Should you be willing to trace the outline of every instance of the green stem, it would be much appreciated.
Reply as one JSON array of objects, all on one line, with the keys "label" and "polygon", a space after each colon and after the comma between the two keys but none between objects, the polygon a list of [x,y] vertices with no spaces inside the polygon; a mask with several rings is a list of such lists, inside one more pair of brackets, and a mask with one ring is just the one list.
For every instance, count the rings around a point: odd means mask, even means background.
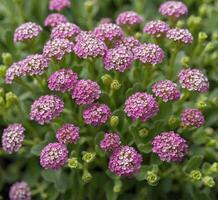
[{"label": "green stem", "polygon": [[179,49],[175,48],[173,49],[172,50],[171,55],[170,62],[168,66],[168,74],[167,74],[169,79],[171,80],[173,77],[174,73],[175,63],[178,51],[178,50]]},{"label": "green stem", "polygon": [[34,89],[29,86],[26,82],[21,79],[16,79],[15,82],[24,88],[29,91],[33,94],[35,93]]}]

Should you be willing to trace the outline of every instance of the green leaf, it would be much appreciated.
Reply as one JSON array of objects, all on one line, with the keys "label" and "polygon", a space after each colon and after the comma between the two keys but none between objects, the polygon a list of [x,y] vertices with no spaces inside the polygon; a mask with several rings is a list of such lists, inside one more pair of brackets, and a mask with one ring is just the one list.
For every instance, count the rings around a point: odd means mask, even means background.
[{"label": "green leaf", "polygon": [[42,142],[32,147],[30,151],[31,153],[32,154],[38,156],[40,155],[41,151],[45,145],[45,142]]},{"label": "green leaf", "polygon": [[203,156],[199,155],[198,155],[191,157],[187,162],[183,168],[183,171],[186,172],[190,172],[192,170],[199,168],[203,160]]},{"label": "green leaf", "polygon": [[137,146],[140,151],[144,153],[150,153],[152,148],[152,146],[150,142],[149,142],[145,144],[141,143],[137,145],[139,146]]}]

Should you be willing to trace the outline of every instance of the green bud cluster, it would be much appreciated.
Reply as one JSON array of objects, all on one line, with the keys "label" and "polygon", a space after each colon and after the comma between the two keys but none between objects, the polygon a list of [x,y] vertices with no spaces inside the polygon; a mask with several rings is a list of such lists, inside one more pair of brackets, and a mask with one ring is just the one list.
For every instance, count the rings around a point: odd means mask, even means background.
[{"label": "green bud cluster", "polygon": [[119,117],[114,115],[112,117],[111,115],[110,122],[111,127],[116,128],[118,126],[119,122]]}]

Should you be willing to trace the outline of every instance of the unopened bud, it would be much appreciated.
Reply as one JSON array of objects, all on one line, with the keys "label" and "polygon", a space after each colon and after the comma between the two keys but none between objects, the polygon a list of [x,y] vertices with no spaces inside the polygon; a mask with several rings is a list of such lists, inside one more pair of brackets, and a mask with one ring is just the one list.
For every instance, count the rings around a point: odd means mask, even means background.
[{"label": "unopened bud", "polygon": [[5,75],[7,68],[5,65],[0,65],[0,78],[4,78],[5,76]]},{"label": "unopened bud", "polygon": [[93,10],[94,2],[91,0],[87,0],[84,4],[84,8],[86,12],[91,13]]},{"label": "unopened bud", "polygon": [[120,180],[116,180],[113,188],[113,192],[115,193],[119,193],[121,191],[122,187],[122,182]]},{"label": "unopened bud", "polygon": [[190,29],[193,28],[197,27],[201,24],[202,20],[202,18],[197,16],[192,16],[194,15],[190,16],[188,19],[188,23],[187,21],[188,26]]},{"label": "unopened bud", "polygon": [[149,133],[148,129],[144,128],[142,129],[140,129],[139,132],[139,136],[143,138],[143,137],[147,137]]},{"label": "unopened bud", "polygon": [[204,178],[203,176],[203,182],[205,186],[210,187],[210,188],[215,186],[215,182],[213,178],[214,177],[209,176],[205,176]]},{"label": "unopened bud", "polygon": [[142,35],[140,32],[138,32],[133,36],[137,39],[141,39]]},{"label": "unopened bud", "polygon": [[217,41],[218,39],[218,32],[213,32],[212,36],[212,40],[213,40]]},{"label": "unopened bud", "polygon": [[3,63],[4,65],[9,66],[13,63],[12,55],[9,53],[2,53],[2,57]]},{"label": "unopened bud", "polygon": [[202,173],[198,170],[192,170],[189,175],[190,179],[194,182],[201,180],[202,176]]},{"label": "unopened bud", "polygon": [[202,110],[206,109],[208,105],[207,105],[206,101],[202,100],[198,100],[200,101],[197,101],[196,106],[198,109]]},{"label": "unopened bud", "polygon": [[199,9],[199,15],[203,17],[204,16],[206,16],[208,12],[208,5],[204,4],[202,4]]},{"label": "unopened bud", "polygon": [[73,169],[80,169],[82,167],[80,163],[79,163],[77,158],[75,157],[71,157],[73,158],[68,159],[68,167],[72,168]]},{"label": "unopened bud", "polygon": [[89,183],[92,179],[92,175],[86,170],[85,170],[82,176],[82,181],[86,183]]},{"label": "unopened bud", "polygon": [[213,135],[214,131],[213,128],[208,127],[208,128],[205,129],[206,134],[210,136]]},{"label": "unopened bud", "polygon": [[8,92],[8,94],[7,92],[5,96],[6,100],[6,107],[8,108],[12,106],[13,104],[14,106],[14,103],[18,102],[18,98],[14,93],[10,92]]},{"label": "unopened bud", "polygon": [[179,20],[178,22],[177,20],[176,27],[179,28],[183,28],[185,24],[184,20]]},{"label": "unopened bud", "polygon": [[84,152],[83,157],[82,155],[82,160],[86,162],[87,163],[88,163],[92,162],[95,158],[96,154],[92,152]]},{"label": "unopened bud", "polygon": [[185,67],[189,67],[190,62],[190,58],[187,56],[183,57],[181,60],[181,64]]},{"label": "unopened bud", "polygon": [[114,115],[110,118],[110,123],[111,127],[116,128],[118,126],[119,122],[119,117]]},{"label": "unopened bud", "polygon": [[108,74],[106,74],[102,76],[101,79],[104,85],[110,85],[112,81],[112,77]]},{"label": "unopened bud", "polygon": [[218,172],[218,163],[216,162],[212,164],[208,170],[208,173],[211,174],[217,174]]},{"label": "unopened bud", "polygon": [[211,147],[216,147],[217,143],[218,142],[214,139],[209,139],[209,141],[207,143],[208,146]]},{"label": "unopened bud", "polygon": [[0,88],[0,97],[3,97],[5,93],[4,94],[4,89],[2,88]]},{"label": "unopened bud", "polygon": [[146,179],[149,185],[154,186],[158,184],[159,178],[157,174],[153,171],[148,171],[146,177]]},{"label": "unopened bud", "polygon": [[113,80],[110,86],[112,90],[119,90],[121,86],[121,85],[118,80]]},{"label": "unopened bud", "polygon": [[206,33],[204,32],[200,32],[198,35],[198,41],[199,43],[203,43],[205,40],[206,42],[206,40],[208,37]]},{"label": "unopened bud", "polygon": [[179,119],[178,118],[174,116],[170,116],[168,120],[168,125],[172,127],[176,127],[179,123]]}]

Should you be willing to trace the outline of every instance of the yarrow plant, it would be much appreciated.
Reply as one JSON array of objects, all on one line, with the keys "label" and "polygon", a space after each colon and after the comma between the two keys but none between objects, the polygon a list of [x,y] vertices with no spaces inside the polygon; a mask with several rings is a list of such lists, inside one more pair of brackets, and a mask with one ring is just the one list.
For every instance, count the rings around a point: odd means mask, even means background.
[{"label": "yarrow plant", "polygon": [[[103,1],[87,0],[83,1],[57,0],[49,0],[38,3],[17,1],[2,3],[1,15],[2,27],[0,37],[0,49],[8,52],[3,53],[0,62],[0,125],[1,132],[0,157],[0,199],[18,200],[45,199],[51,200],[68,199],[112,200],[125,199],[170,199],[178,197],[182,200],[189,198],[194,199],[216,199],[216,184],[218,171],[217,154],[217,119],[218,93],[216,88],[217,82],[217,44],[218,34],[214,31],[217,5],[211,1],[200,2],[195,0],[187,4],[196,11],[189,10],[187,5],[180,1],[133,1]],[[159,2],[159,13],[157,8]]]}]

